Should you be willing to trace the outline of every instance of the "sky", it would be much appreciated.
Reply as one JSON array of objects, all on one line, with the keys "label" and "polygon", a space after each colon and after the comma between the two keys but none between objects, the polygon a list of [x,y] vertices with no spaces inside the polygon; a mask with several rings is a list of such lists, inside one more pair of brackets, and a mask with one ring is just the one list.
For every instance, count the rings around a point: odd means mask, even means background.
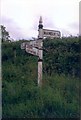
[{"label": "sky", "polygon": [[33,37],[37,38],[38,34],[38,28],[39,20],[40,16],[42,16],[44,29],[60,30],[62,36],[67,36],[71,35],[76,36],[78,33],[79,35],[79,1],[81,0],[1,0],[1,19],[0,24],[4,25],[9,33],[11,38],[16,39],[14,40],[21,39],[31,39]]}]

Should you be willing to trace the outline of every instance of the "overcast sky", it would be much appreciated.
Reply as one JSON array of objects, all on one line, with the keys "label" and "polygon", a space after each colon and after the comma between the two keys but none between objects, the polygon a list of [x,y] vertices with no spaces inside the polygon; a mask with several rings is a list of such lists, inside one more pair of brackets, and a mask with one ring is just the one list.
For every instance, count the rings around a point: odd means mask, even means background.
[{"label": "overcast sky", "polygon": [[43,24],[44,28],[50,29],[57,30],[61,31],[62,34],[66,36],[67,35],[77,35],[79,32],[79,1],[81,0],[1,0],[1,24],[3,24],[9,32],[11,37],[11,38],[16,39],[28,39],[33,37],[37,37],[38,33],[38,29],[39,17],[42,16],[43,20]]}]

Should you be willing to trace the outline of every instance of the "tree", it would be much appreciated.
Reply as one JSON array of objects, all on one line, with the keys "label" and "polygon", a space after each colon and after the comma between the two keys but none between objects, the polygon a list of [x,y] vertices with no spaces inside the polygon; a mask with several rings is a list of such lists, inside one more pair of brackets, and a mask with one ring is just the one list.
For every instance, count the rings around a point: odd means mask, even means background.
[{"label": "tree", "polygon": [[9,40],[10,36],[9,37],[9,33],[10,32],[6,31],[6,26],[5,28],[2,24],[1,27],[1,33],[2,37],[1,38],[2,42],[5,41]]}]

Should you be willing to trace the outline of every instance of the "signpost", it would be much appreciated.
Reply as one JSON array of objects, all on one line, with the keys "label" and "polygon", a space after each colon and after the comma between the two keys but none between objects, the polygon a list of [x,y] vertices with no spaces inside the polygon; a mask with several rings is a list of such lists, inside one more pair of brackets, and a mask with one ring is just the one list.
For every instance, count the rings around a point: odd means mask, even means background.
[{"label": "signpost", "polygon": [[43,37],[48,37],[55,38],[53,37],[59,38],[60,36],[60,31],[51,30],[45,29],[43,29],[42,21],[42,17],[40,17],[38,29],[39,33],[38,35],[38,39],[33,41],[27,42],[21,44],[21,49],[25,49],[27,53],[29,53],[38,57],[38,86],[41,87],[42,85],[42,68],[43,54]]}]

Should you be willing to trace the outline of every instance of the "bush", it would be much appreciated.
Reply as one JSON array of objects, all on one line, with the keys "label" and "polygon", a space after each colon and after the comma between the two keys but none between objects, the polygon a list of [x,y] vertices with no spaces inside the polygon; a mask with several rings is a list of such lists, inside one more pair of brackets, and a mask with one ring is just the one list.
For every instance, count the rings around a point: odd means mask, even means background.
[{"label": "bush", "polygon": [[20,43],[22,42],[9,43],[5,43],[5,41],[2,45],[2,61],[3,59],[2,66],[2,79],[3,77],[2,84],[2,105],[3,109],[2,113],[3,117],[10,118],[25,118],[23,117],[30,118],[78,118],[79,116],[79,80],[78,76],[79,72],[79,49],[77,49],[79,46],[77,38],[73,39],[69,38],[71,39],[64,39],[48,40],[44,41],[44,45],[47,50],[48,48],[48,52],[44,51],[43,68],[43,84],[41,88],[38,87],[37,82],[37,57],[31,55],[20,49]]}]

